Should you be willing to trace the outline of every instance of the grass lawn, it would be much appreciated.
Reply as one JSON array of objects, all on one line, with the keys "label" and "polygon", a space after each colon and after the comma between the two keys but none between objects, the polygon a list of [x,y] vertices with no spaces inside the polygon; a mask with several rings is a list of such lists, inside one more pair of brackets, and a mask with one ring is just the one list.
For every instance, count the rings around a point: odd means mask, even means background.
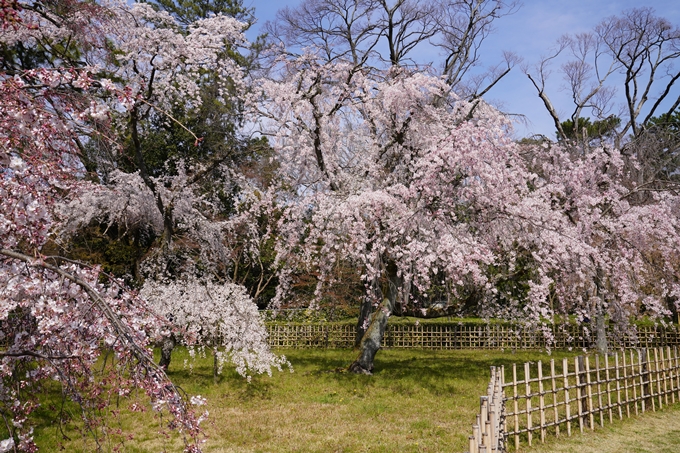
[{"label": "grass lawn", "polygon": [[[212,358],[198,360],[192,373],[183,367],[186,352],[176,351],[170,371],[171,378],[193,396],[198,394],[207,398],[210,417],[204,426],[209,438],[203,449],[207,452],[448,452],[461,453],[467,449],[469,436],[479,403],[479,397],[486,389],[490,366],[562,358],[566,353],[513,352],[460,350],[456,351],[435,351],[393,349],[380,351],[376,359],[376,370],[373,376],[353,375],[343,371],[356,356],[352,350],[300,350],[278,351],[289,358],[295,371],[275,372],[273,376],[254,376],[251,384],[228,369],[216,384],[212,381]],[[558,441],[550,438],[546,444],[522,449],[531,452],[676,452],[680,443],[680,404],[663,411],[605,426],[585,435],[578,434]],[[176,435],[167,436],[160,434],[160,422],[149,413],[130,413],[125,410],[130,401],[122,401],[120,405],[122,416],[111,426],[134,434],[122,444],[122,451],[137,452],[182,451],[182,445]],[[92,437],[80,434],[71,424],[64,432],[69,439],[64,438],[48,410],[43,409],[36,437],[42,451],[90,452],[94,449]],[[113,432],[108,443],[104,442],[106,452],[120,445],[120,437]]]},{"label": "grass lawn", "polygon": [[677,453],[680,449],[680,404],[677,403],[658,412],[647,412],[643,415],[619,421],[598,428],[593,432],[585,431],[583,435],[577,433],[568,438],[548,438],[545,445],[538,444],[530,448],[523,448],[521,452],[534,453]]},{"label": "grass lawn", "polygon": [[[551,358],[539,352],[461,351],[435,351],[393,349],[379,351],[374,376],[355,375],[343,372],[356,356],[353,350],[299,350],[277,351],[287,356],[295,371],[274,372],[273,376],[255,376],[250,384],[231,370],[226,370],[217,384],[213,383],[211,358],[199,360],[192,372],[182,366],[187,353],[176,351],[170,370],[170,377],[190,394],[207,397],[210,417],[204,426],[209,438],[203,449],[210,452],[463,452],[467,447],[480,396],[485,390],[489,376],[489,367]],[[121,402],[122,416],[112,427],[132,432],[133,438],[125,441],[123,452],[182,451],[181,444],[176,437],[159,435],[159,421],[149,414],[125,413],[128,402]],[[91,439],[72,427],[64,431],[69,439],[65,439],[46,410],[35,435],[42,451],[90,452],[95,447]],[[118,444],[119,439],[114,433],[105,449],[111,449]],[[563,353],[553,353],[552,358],[561,358]]]}]

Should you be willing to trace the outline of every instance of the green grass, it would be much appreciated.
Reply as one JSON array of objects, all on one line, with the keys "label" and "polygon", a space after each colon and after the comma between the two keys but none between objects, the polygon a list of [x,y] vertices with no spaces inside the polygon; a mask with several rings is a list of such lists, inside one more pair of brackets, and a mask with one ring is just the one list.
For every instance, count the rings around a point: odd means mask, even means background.
[{"label": "green grass", "polygon": [[531,453],[676,453],[680,448],[680,402],[665,408],[659,412],[648,412],[642,415],[636,416],[599,427],[593,432],[586,430],[582,435],[578,431],[570,437],[547,438],[545,445],[538,442],[530,448],[524,447],[519,451]]},{"label": "green grass", "polygon": [[[211,358],[198,361],[192,373],[182,367],[185,353],[174,354],[170,377],[190,394],[199,394],[207,398],[210,418],[204,427],[209,438],[203,449],[207,452],[459,452],[465,451],[479,402],[488,382],[490,366],[561,358],[564,353],[553,353],[552,357],[536,352],[395,350],[380,350],[373,376],[356,375],[343,372],[357,354],[350,350],[301,350],[279,351],[288,357],[295,372],[275,372],[273,376],[255,376],[250,384],[228,369],[216,385],[213,381]],[[113,425],[133,434],[133,438],[125,442],[123,451],[134,452],[159,451],[181,451],[181,443],[175,435],[168,439],[159,434],[160,424],[150,413],[134,414],[124,412]],[[65,432],[71,440],[65,440],[48,414],[44,414],[35,436],[42,451],[58,451],[61,447],[70,452],[92,451],[94,445],[88,435],[80,435],[72,424]],[[113,435],[107,449],[117,445],[119,438]]]}]

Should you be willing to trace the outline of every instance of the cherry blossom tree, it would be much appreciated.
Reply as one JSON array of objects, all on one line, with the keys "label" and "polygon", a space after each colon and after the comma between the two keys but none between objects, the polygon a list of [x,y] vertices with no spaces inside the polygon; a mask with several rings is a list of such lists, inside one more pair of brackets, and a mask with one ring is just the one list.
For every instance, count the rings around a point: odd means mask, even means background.
[{"label": "cherry blossom tree", "polygon": [[[494,261],[494,229],[500,229],[502,207],[526,192],[529,175],[524,172],[513,144],[503,130],[509,125],[496,111],[483,105],[477,106],[474,120],[468,121],[473,105],[448,96],[447,84],[439,78],[395,68],[382,72],[356,70],[352,64],[318,64],[313,56],[283,62],[284,79],[261,82],[266,96],[262,113],[270,119],[263,124],[265,132],[270,131],[279,162],[282,187],[289,188],[279,247],[279,260],[289,265],[309,265],[320,273],[318,296],[339,259],[351,259],[360,268],[367,292],[366,304],[379,305],[371,320],[361,320],[364,331],[360,356],[352,369],[370,373],[387,318],[397,305],[417,303],[417,295],[426,293],[435,280],[446,280],[454,292],[470,283],[490,290],[492,286],[483,270]],[[284,296],[287,282],[285,270],[281,276],[280,297]]]},{"label": "cherry blossom tree", "polygon": [[[177,229],[192,230],[204,242],[197,248],[215,262],[224,248],[217,238],[220,225],[208,222],[198,207],[211,205],[191,188],[208,169],[180,164],[173,176],[151,175],[141,160],[136,173],[126,173],[116,168],[114,156],[127,152],[119,132],[129,130],[133,160],[139,158],[140,120],[153,109],[174,121],[170,113],[173,103],[200,104],[198,82],[207,66],[232,86],[241,84],[240,70],[233,61],[215,58],[216,52],[243,39],[238,21],[220,16],[199,20],[182,31],[168,14],[153,10],[149,5],[114,2],[105,5],[68,0],[50,3],[2,2],[0,40],[4,57],[0,73],[0,317],[3,337],[0,352],[0,411],[10,436],[2,441],[2,448],[35,452],[30,415],[39,404],[36,395],[42,381],[53,380],[61,385],[64,396],[80,406],[85,424],[100,446],[105,437],[104,423],[109,400],[142,389],[158,411],[172,414],[169,426],[183,433],[188,451],[198,451],[202,439],[200,423],[204,415],[196,415],[189,399],[168,378],[163,369],[154,363],[151,348],[153,337],[169,328],[167,320],[121,282],[100,272],[99,268],[45,253],[47,241],[76,229],[80,222],[96,219],[130,225],[144,225],[163,233],[167,250]],[[239,324],[238,333],[247,333],[237,342],[230,336],[231,357],[240,367],[260,372],[280,361],[264,349],[261,323],[250,301],[236,287],[228,286],[234,297],[229,303],[240,316],[222,318],[222,333]],[[92,167],[98,179],[112,183],[102,186],[83,180]],[[110,357],[104,370],[95,366],[103,355]]]},{"label": "cherry blossom tree", "polygon": [[216,380],[228,360],[235,364],[237,372],[250,380],[252,372],[271,374],[272,364],[281,370],[281,365],[289,365],[283,357],[274,356],[268,345],[266,329],[259,316],[256,305],[249,296],[243,286],[231,283],[217,284],[192,280],[159,283],[153,280],[148,280],[139,294],[146,299],[157,312],[167,311],[174,325],[181,327],[178,336],[184,344],[188,346],[192,356],[206,347],[212,350],[214,361],[213,373]]},{"label": "cherry blossom tree", "polygon": [[[144,389],[157,408],[169,411],[175,419],[171,424],[185,433],[188,444],[200,440],[199,418],[194,416],[185,397],[154,362],[149,346],[150,336],[161,324],[145,304],[114,280],[102,285],[98,269],[86,267],[57,256],[44,256],[39,252],[55,222],[53,208],[64,191],[78,191],[77,183],[68,173],[74,170],[69,164],[68,133],[62,135],[57,150],[49,145],[58,137],[50,133],[67,132],[57,117],[48,115],[36,104],[20,104],[23,109],[11,110],[27,98],[21,88],[13,92],[12,79],[3,81],[3,109],[12,115],[5,117],[3,142],[9,145],[8,165],[2,167],[0,175],[0,281],[0,318],[5,346],[0,353],[0,374],[1,414],[10,433],[4,444],[21,451],[34,451],[30,414],[38,405],[35,395],[36,387],[41,381],[51,379],[61,383],[64,395],[79,404],[97,443],[101,442],[104,431],[98,430],[105,416],[101,411],[112,394],[127,395],[134,389]],[[115,353],[115,364],[101,375],[95,366],[100,356],[108,351]],[[29,142],[35,146],[12,147],[23,139],[26,132],[34,134]],[[48,134],[44,141],[32,142],[40,134]],[[34,112],[42,112],[28,122]]]},{"label": "cherry blossom tree", "polygon": [[[568,221],[580,229],[575,236],[598,251],[579,258],[580,265],[564,263],[564,268],[590,268],[574,275],[589,275],[582,282],[571,287],[594,301],[598,309],[589,311],[589,317],[598,321],[599,348],[604,349],[604,314],[621,319],[607,307],[613,297],[617,302],[649,300],[650,287],[656,300],[676,301],[673,259],[668,260],[663,242],[674,243],[675,220],[673,216],[677,186],[669,175],[674,167],[676,146],[673,137],[654,125],[654,114],[669,118],[678,108],[673,89],[680,75],[673,66],[680,55],[677,50],[680,37],[677,27],[655,14],[651,8],[635,8],[602,20],[592,32],[561,37],[553,54],[541,59],[534,69],[524,68],[556,126],[558,140],[562,143],[560,164],[585,178],[581,182],[568,181],[567,174],[553,166],[547,179],[559,177],[569,198]],[[551,99],[547,87],[550,64],[565,55],[569,55],[559,72],[566,82],[574,107],[568,120],[563,121]],[[630,282],[614,284],[623,274],[615,274],[612,262],[624,270],[624,264],[635,263],[636,269],[628,269]],[[656,282],[643,289],[641,274],[655,275]],[[543,153],[544,165],[552,166],[554,155]],[[651,211],[663,222],[663,226],[654,227]],[[643,232],[644,238],[628,239],[633,231]],[[589,207],[573,198],[579,194],[584,197]],[[619,221],[633,229],[623,230]],[[633,228],[631,218],[641,223]],[[662,308],[650,312],[662,313]],[[588,114],[595,118],[591,124]],[[632,292],[623,295],[624,289]],[[582,225],[585,218],[590,222]]]},{"label": "cherry blossom tree", "polygon": [[[361,272],[366,291],[364,306],[376,306],[372,314],[360,319],[361,341],[359,356],[350,369],[370,374],[388,317],[399,306],[417,305],[435,285],[444,285],[457,297],[463,297],[470,286],[476,289],[482,311],[491,314],[503,314],[542,326],[547,336],[552,335],[547,325],[555,314],[578,314],[580,318],[604,319],[604,313],[623,323],[643,309],[654,317],[667,314],[659,300],[677,295],[676,265],[672,252],[678,239],[677,200],[672,194],[660,195],[652,206],[634,206],[628,200],[637,189],[628,187],[629,174],[618,151],[604,148],[580,155],[571,148],[553,145],[535,150],[536,161],[526,161],[525,150],[509,138],[509,122],[486,104],[470,103],[448,94],[447,84],[441,78],[397,68],[382,72],[357,69],[352,63],[321,64],[314,54],[291,60],[281,59],[280,79],[262,81],[262,130],[269,135],[278,160],[284,213],[279,230],[278,260],[284,266],[280,275],[279,300],[284,298],[296,266],[314,270],[320,276],[316,296],[320,297],[340,260],[350,260]],[[503,300],[496,283],[519,271],[528,275],[522,300]]]},{"label": "cherry blossom tree", "polygon": [[[595,320],[597,347],[604,353],[607,348],[604,323],[608,317],[616,328],[627,328],[629,319],[643,313],[653,318],[661,319],[670,314],[667,301],[677,301],[679,288],[677,279],[678,264],[675,254],[680,238],[677,218],[678,196],[672,192],[660,191],[630,181],[636,170],[626,163],[626,156],[616,149],[595,148],[586,154],[576,152],[572,147],[545,144],[543,148],[535,151],[530,164],[538,175],[533,184],[535,188],[531,195],[550,202],[556,216],[541,220],[540,227],[555,236],[554,240],[544,240],[531,253],[550,284],[545,290],[553,293],[559,306],[550,309],[559,313],[576,314],[579,321]],[[642,204],[635,202],[637,194],[651,191],[649,201]]]}]

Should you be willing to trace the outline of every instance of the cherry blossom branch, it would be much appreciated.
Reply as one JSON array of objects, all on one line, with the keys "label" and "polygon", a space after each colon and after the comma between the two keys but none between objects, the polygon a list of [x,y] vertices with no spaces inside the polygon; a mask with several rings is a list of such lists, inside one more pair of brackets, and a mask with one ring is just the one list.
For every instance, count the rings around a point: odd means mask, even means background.
[{"label": "cherry blossom branch", "polygon": [[138,344],[129,328],[123,324],[121,320],[98,292],[89,283],[57,266],[47,263],[41,258],[34,258],[25,254],[5,249],[0,249],[0,255],[1,255],[24,262],[29,267],[46,269],[55,273],[79,286],[87,294],[94,304],[105,316],[111,325],[117,337],[125,342],[125,345],[137,360],[154,375],[167,382],[166,389],[171,391],[176,397],[181,410],[184,413],[188,412],[180,391],[169,379],[164,370],[157,365],[147,351]]},{"label": "cherry blossom branch", "polygon": [[0,352],[0,358],[5,357],[23,357],[28,356],[48,360],[56,360],[77,359],[81,357],[72,355],[66,356],[57,356],[47,355],[33,351],[23,350],[24,351],[10,352]]},{"label": "cherry blossom branch", "polygon": [[127,341],[128,345],[132,347],[135,354],[140,361],[144,361],[148,360],[146,351],[139,347],[127,327],[123,325],[118,316],[116,315],[108,304],[90,284],[78,277],[70,273],[65,271],[59,267],[45,262],[43,258],[37,259],[24,254],[5,249],[0,249],[0,254],[26,263],[29,267],[38,268],[43,268],[51,271],[71,281],[81,287],[95,304],[105,315],[114,328],[115,331]]}]

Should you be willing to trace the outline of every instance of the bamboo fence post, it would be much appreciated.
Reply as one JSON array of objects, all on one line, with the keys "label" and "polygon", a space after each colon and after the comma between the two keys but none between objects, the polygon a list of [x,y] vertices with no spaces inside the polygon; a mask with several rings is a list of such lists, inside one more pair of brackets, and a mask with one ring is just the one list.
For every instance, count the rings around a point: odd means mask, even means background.
[{"label": "bamboo fence post", "polygon": [[646,389],[647,401],[651,403],[653,413],[656,411],[656,402],[654,396],[654,390],[653,371],[650,367],[651,357],[650,349],[646,347],[645,354],[645,362],[646,380],[645,378],[646,385]]},{"label": "bamboo fence post", "polygon": [[[638,411],[637,383],[636,376],[634,358],[633,350],[630,350],[631,370],[631,379],[633,391],[633,398],[635,414],[637,416],[639,412]],[[639,350],[638,352],[638,360],[639,358]]]},{"label": "bamboo fence post", "polygon": [[488,436],[487,422],[488,420],[488,396],[480,396],[480,429],[482,433],[482,440],[481,445],[488,446],[489,442]]},{"label": "bamboo fence post", "polygon": [[501,391],[505,392],[504,391],[504,389],[506,385],[505,374],[505,365],[501,365]]},{"label": "bamboo fence post", "polygon": [[505,390],[504,390],[506,382],[505,381],[505,366],[501,365],[500,393],[501,405],[501,420],[503,437],[502,438],[502,443],[503,445],[501,451],[505,451],[507,448],[507,412],[505,402],[506,401]]},{"label": "bamboo fence post", "polygon": [[564,385],[565,407],[565,415],[567,426],[567,434],[570,438],[571,434],[571,422],[570,405],[568,371],[568,359],[563,357],[562,369],[563,367],[563,381]]},{"label": "bamboo fence post", "polygon": [[680,362],[680,358],[678,355],[678,346],[675,346],[673,350],[674,352],[674,357],[676,373],[676,389],[678,397],[679,401],[680,399],[680,368],[679,366]]},{"label": "bamboo fence post", "polygon": [[497,427],[498,418],[495,410],[490,411],[490,428],[491,432],[490,436],[491,448],[492,451],[497,451],[499,433]]},{"label": "bamboo fence post", "polygon": [[656,412],[657,400],[659,405],[659,409],[663,408],[661,401],[661,388],[659,385],[659,363],[658,359],[659,355],[654,347],[654,360],[652,361],[652,354],[650,350],[649,355],[649,362],[652,362],[653,367],[649,372],[650,390],[652,397],[653,404],[652,406]]},{"label": "bamboo fence post", "polygon": [[526,362],[524,365],[524,369],[526,402],[527,424],[528,445],[531,446],[532,444],[532,439],[533,435],[532,430],[532,411],[531,396],[530,373],[530,363]]},{"label": "bamboo fence post", "polygon": [[655,359],[657,363],[657,385],[659,396],[659,408],[662,409],[664,402],[668,406],[668,402],[666,390],[666,376],[665,369],[663,347],[658,347],[660,348],[655,348]]},{"label": "bamboo fence post", "polygon": [[[663,348],[664,347],[660,346],[655,349],[655,357],[657,373],[657,389],[659,401],[659,409],[662,409],[664,404],[669,405],[666,399],[665,384],[665,372],[664,359]],[[664,343],[666,338],[666,333],[664,328]]]},{"label": "bamboo fence post", "polygon": [[489,444],[489,423],[487,420],[486,422],[482,421],[482,441],[480,445],[479,451],[485,453],[490,450],[487,449],[487,448]]},{"label": "bamboo fence post", "polygon": [[670,374],[670,370],[669,366],[668,357],[665,350],[667,348],[663,347],[660,350],[663,378],[663,384],[664,400],[666,405],[670,404],[671,399],[669,396],[670,391],[669,390],[668,384]]},{"label": "bamboo fence post", "polygon": [[594,431],[594,414],[592,398],[592,387],[590,365],[589,360],[589,356],[586,356],[585,359],[586,375],[587,389],[587,393],[588,399],[587,397],[588,407],[588,417],[590,429]]},{"label": "bamboo fence post", "polygon": [[673,358],[672,354],[672,350],[670,346],[667,346],[667,353],[669,373],[670,392],[672,404],[675,404],[676,400],[675,384],[675,380],[674,378],[676,370],[674,366]]},{"label": "bamboo fence post", "polygon": [[[618,410],[619,420],[622,420],[623,416],[622,417],[621,398],[621,390],[620,373],[619,356],[617,351],[615,355],[616,381],[617,389],[617,406]],[[625,385],[625,376],[624,378],[624,387]],[[625,361],[625,354],[624,359]]]},{"label": "bamboo fence post", "polygon": [[[666,372],[667,390],[669,404],[674,404],[675,402],[673,390],[673,365],[671,357],[671,350],[670,346],[666,346],[665,349],[666,364],[665,365]],[[675,331],[673,331],[673,335],[675,335]]]},{"label": "bamboo fence post", "polygon": [[612,403],[611,392],[610,369],[608,356],[606,353],[604,357],[605,359],[605,379],[606,383],[607,405],[607,410],[610,424],[613,423]]},{"label": "bamboo fence post", "polygon": [[600,422],[600,426],[603,427],[604,425],[603,412],[603,408],[601,378],[601,371],[600,364],[599,355],[595,355],[596,369],[597,391],[598,410]]},{"label": "bamboo fence post", "polygon": [[559,437],[560,432],[559,426],[558,403],[558,397],[555,376],[556,376],[555,369],[555,362],[552,358],[550,362],[550,367],[552,390],[552,396],[553,414],[555,426],[555,433],[556,437]]},{"label": "bamboo fence post", "polygon": [[486,439],[482,443],[490,452],[493,448],[493,428],[490,421],[493,410],[493,402],[491,388],[494,378],[495,370],[492,366],[491,371],[491,377],[489,385],[487,389],[487,396],[481,396],[480,401],[482,408],[481,412],[482,426],[486,435]]},{"label": "bamboo fence post", "polygon": [[[662,409],[663,405],[661,387],[661,375],[659,363],[658,348],[654,348],[654,372],[656,387],[656,394],[658,401],[658,405],[659,409]],[[654,388],[653,384],[651,388]]]},{"label": "bamboo fence post", "polygon": [[[485,439],[483,443],[484,447],[490,452],[493,450],[493,443],[492,439],[493,435],[491,423],[488,419],[485,423],[484,421],[485,431],[484,433]],[[490,416],[490,413],[488,413],[487,416]]]},{"label": "bamboo fence post", "polygon": [[659,348],[660,360],[662,375],[663,387],[664,401],[666,405],[670,405],[670,399],[669,395],[668,382],[669,371],[666,352],[664,347]]},{"label": "bamboo fence post", "polygon": [[519,408],[518,399],[517,376],[517,367],[515,363],[513,363],[513,389],[514,411],[514,425],[515,437],[514,435],[515,450],[519,450]]},{"label": "bamboo fence post", "polygon": [[575,360],[575,368],[577,396],[577,402],[579,425],[580,432],[583,433],[584,412],[584,408],[587,407],[587,403],[585,401],[585,397],[583,383],[583,377],[582,371],[584,366],[583,363],[583,356],[578,356]]},{"label": "bamboo fence post", "polygon": [[543,376],[542,363],[539,359],[538,364],[538,375],[539,397],[539,403],[540,425],[540,435],[541,443],[545,443],[545,402],[544,393]]},{"label": "bamboo fence post", "polygon": [[648,366],[646,359],[646,349],[642,348],[644,349],[638,351],[639,361],[640,380],[641,396],[641,407],[642,413],[645,413],[646,405],[645,396],[649,394],[649,389],[648,382],[645,382],[645,378]]}]

